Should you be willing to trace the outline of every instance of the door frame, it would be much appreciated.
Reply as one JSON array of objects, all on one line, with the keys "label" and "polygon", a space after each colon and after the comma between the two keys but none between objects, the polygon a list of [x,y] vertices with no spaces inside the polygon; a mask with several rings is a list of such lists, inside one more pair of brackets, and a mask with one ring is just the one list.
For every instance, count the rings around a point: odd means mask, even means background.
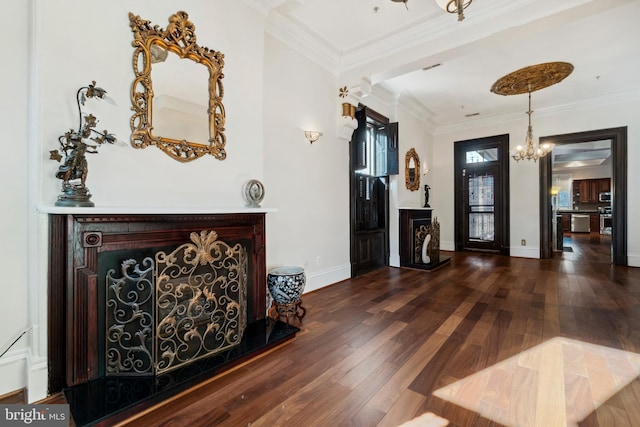
[{"label": "door frame", "polygon": [[455,251],[464,251],[464,204],[462,191],[463,185],[462,169],[466,167],[461,154],[466,151],[468,146],[472,144],[481,147],[497,147],[499,154],[498,166],[501,177],[502,186],[496,192],[496,196],[500,195],[502,202],[501,221],[495,224],[496,228],[498,227],[502,228],[499,254],[509,256],[510,254],[510,189],[509,162],[510,158],[509,151],[509,134],[498,135],[454,142],[454,188],[456,189],[454,199],[455,209],[454,207],[455,225]]},{"label": "door frame", "polygon": [[[362,136],[358,134],[359,126],[364,126],[363,131],[365,135],[368,118],[381,125],[389,126],[389,119],[383,115],[362,104],[359,104],[356,117],[363,115],[358,121],[358,126],[353,133],[350,143],[349,156],[349,176],[350,248],[350,255],[351,277],[353,278],[382,267],[389,265],[390,244],[389,239],[389,222],[390,218],[389,207],[389,176],[371,178],[381,180],[384,185],[384,193],[380,202],[384,204],[380,212],[383,216],[384,227],[376,230],[356,230],[357,214],[357,207],[355,201],[357,192],[356,183],[356,171],[361,164],[372,160],[366,158],[366,154],[359,150],[356,139]],[[382,263],[364,266],[359,262],[361,250],[359,246],[362,242],[362,237],[374,234],[382,234]],[[371,243],[370,239],[367,244]]]},{"label": "door frame", "polygon": [[[613,265],[628,266],[627,252],[627,126],[623,127],[612,128],[541,137],[540,144],[549,143],[560,145],[605,140],[611,140],[612,160],[612,175],[611,190],[613,198],[612,209],[612,261]],[[539,174],[540,190],[539,194],[540,206],[540,259],[552,258],[553,254],[552,223],[552,210],[550,195],[552,183],[552,165],[551,156],[546,156],[540,159],[539,168]]]}]

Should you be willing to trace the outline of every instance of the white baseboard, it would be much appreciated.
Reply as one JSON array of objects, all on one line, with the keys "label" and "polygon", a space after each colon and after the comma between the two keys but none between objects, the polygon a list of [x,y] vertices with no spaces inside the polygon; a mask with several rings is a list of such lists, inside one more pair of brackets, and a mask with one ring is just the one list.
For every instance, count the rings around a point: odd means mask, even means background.
[{"label": "white baseboard", "polygon": [[344,265],[335,267],[306,274],[306,284],[304,293],[310,292],[327,286],[349,278],[351,277],[351,267],[349,263]]},{"label": "white baseboard", "polygon": [[514,257],[533,258],[540,259],[540,251],[539,247],[528,246],[526,247],[510,247],[510,257]]},{"label": "white baseboard", "polygon": [[27,361],[28,349],[19,349],[17,350],[7,352],[0,360],[0,378],[3,378],[0,382],[0,395],[10,393],[27,387]]},{"label": "white baseboard", "polygon": [[27,401],[30,403],[36,402],[45,398],[48,394],[48,365],[47,358],[43,357],[35,358],[29,357],[29,363],[27,391]]},{"label": "white baseboard", "polygon": [[455,251],[455,242],[447,241],[441,241],[440,244],[440,249],[446,251],[451,251],[451,252]]},{"label": "white baseboard", "polygon": [[627,253],[627,265],[631,267],[640,267],[640,254],[636,253]]},{"label": "white baseboard", "polygon": [[391,254],[389,258],[389,265],[392,267],[400,267],[400,258],[399,254]]}]

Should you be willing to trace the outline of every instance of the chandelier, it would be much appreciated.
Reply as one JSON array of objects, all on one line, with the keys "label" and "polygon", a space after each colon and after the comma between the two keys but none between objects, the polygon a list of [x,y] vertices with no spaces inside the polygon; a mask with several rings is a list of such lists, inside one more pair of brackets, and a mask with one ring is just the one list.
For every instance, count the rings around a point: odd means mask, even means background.
[{"label": "chandelier", "polygon": [[531,108],[531,92],[542,89],[557,83],[561,81],[569,75],[574,69],[573,65],[565,62],[550,62],[526,67],[506,75],[496,81],[491,88],[491,92],[502,95],[512,95],[528,93],[529,103],[529,107],[527,112],[528,118],[528,127],[524,146],[518,145],[512,154],[513,159],[518,162],[523,159],[536,161],[551,152],[553,148],[553,144],[546,143],[541,146],[534,142],[531,120],[531,116],[533,112]]},{"label": "chandelier", "polygon": [[553,144],[547,143],[536,146],[534,144],[531,120],[531,115],[533,112],[531,109],[531,91],[528,92],[529,102],[529,108],[527,112],[528,118],[528,128],[525,139],[525,146],[518,145],[514,151],[512,157],[518,162],[525,159],[537,161],[537,159],[550,153],[553,148]]},{"label": "chandelier", "polygon": [[457,13],[458,17],[458,21],[462,21],[464,19],[464,15],[463,10],[467,8],[471,4],[472,0],[435,0],[438,6],[450,13]]},{"label": "chandelier", "polygon": [[[462,21],[464,19],[464,15],[463,10],[467,8],[471,4],[472,0],[435,0],[439,7],[446,11],[450,13],[457,13],[458,17],[458,21]],[[404,3],[408,10],[407,1],[409,0],[392,0],[390,1]]]}]

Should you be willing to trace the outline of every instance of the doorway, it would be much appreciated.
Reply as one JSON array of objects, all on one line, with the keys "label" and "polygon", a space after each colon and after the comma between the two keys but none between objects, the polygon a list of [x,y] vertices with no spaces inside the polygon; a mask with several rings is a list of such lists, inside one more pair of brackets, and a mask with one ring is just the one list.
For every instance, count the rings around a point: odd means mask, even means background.
[{"label": "doorway", "polygon": [[389,265],[389,175],[398,174],[398,123],[390,123],[388,118],[366,107],[361,105],[356,113],[358,126],[353,135],[350,145],[350,244],[351,278]]},{"label": "doorway", "polygon": [[454,142],[455,188],[459,189],[455,195],[455,251],[481,251],[509,255],[509,158],[508,153],[509,135],[497,136]]},{"label": "doorway", "polygon": [[[627,237],[626,233],[627,219],[626,209],[627,201],[627,127],[613,128],[543,137],[540,138],[540,144],[552,143],[558,146],[566,144],[574,144],[593,141],[610,140],[611,144],[612,168],[610,193],[612,202],[611,223],[611,260],[614,265],[627,266]],[[540,178],[540,258],[544,259],[553,258],[553,216],[551,199],[552,189],[552,161],[550,156],[545,156],[539,162]]]}]

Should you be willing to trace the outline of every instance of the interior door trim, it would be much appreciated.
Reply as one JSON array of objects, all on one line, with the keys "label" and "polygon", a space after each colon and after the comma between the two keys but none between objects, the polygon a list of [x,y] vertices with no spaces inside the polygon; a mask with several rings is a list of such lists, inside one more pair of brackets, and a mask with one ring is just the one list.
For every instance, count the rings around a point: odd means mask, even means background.
[{"label": "interior door trim", "polygon": [[[540,144],[551,143],[558,145],[604,140],[611,140],[612,158],[612,184],[611,188],[613,199],[612,208],[612,261],[614,265],[628,266],[627,252],[627,127],[605,129],[541,137]],[[552,164],[550,156],[545,156],[539,162],[540,195],[540,258],[545,259],[552,258],[553,254],[551,201],[549,196],[552,182]]]}]

